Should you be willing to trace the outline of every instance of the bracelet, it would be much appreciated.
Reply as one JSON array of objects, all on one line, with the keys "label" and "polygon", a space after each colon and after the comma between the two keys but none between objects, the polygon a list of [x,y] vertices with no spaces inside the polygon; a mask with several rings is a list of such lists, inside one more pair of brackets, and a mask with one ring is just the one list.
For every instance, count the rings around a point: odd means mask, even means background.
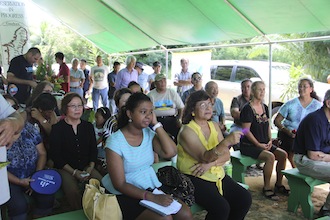
[{"label": "bracelet", "polygon": [[221,156],[221,153],[220,152],[216,150],[216,146],[215,148],[213,148],[214,153],[219,157]]},{"label": "bracelet", "polygon": [[77,169],[75,169],[72,174],[72,176],[76,176],[75,175],[77,171]]},{"label": "bracelet", "polygon": [[162,127],[163,127],[162,123],[160,122],[156,123],[152,128],[155,132],[157,128]]},{"label": "bracelet", "polygon": [[145,191],[143,195],[143,199],[146,200],[147,200],[146,196],[147,198],[147,192],[149,191]]}]

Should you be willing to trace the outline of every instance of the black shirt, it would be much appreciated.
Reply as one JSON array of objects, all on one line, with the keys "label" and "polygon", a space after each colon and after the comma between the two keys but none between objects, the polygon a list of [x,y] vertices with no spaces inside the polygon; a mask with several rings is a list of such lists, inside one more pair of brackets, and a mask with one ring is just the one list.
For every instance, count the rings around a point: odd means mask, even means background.
[{"label": "black shirt", "polygon": [[[14,76],[20,79],[29,80],[33,80],[33,69],[32,64],[31,64],[25,59],[23,55],[21,55],[16,57],[11,60],[9,68],[7,72],[10,72],[14,74]],[[17,92],[14,96],[18,101],[21,105],[21,103],[25,104],[27,100],[30,96],[31,91],[31,87],[27,85],[23,84],[18,84],[16,83],[17,88],[18,86],[18,90]]]},{"label": "black shirt", "polygon": [[65,120],[62,120],[56,124],[52,126],[50,137],[50,145],[51,159],[53,159],[55,167],[61,169],[68,163],[72,168],[82,170],[91,162],[96,162],[97,158],[97,150],[96,139],[93,125],[86,121],[82,120],[80,124],[77,127],[77,134],[74,133],[72,126],[66,123]]}]

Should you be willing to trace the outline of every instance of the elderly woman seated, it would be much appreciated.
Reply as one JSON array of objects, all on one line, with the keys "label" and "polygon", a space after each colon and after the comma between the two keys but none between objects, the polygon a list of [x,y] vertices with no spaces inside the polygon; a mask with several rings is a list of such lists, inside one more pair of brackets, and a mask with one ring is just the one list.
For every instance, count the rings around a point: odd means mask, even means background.
[{"label": "elderly woman seated", "polygon": [[204,91],[198,91],[191,94],[187,99],[183,114],[183,126],[178,136],[178,157],[177,166],[180,171],[188,176],[192,181],[195,187],[195,199],[196,203],[204,207],[207,211],[206,219],[244,219],[250,207],[252,200],[250,193],[236,182],[226,175],[222,166],[230,158],[229,147],[239,142],[242,132],[234,132],[224,138],[217,122],[210,121],[212,114],[212,104],[209,95]]},{"label": "elderly woman seated", "polygon": [[[16,140],[7,152],[7,157],[10,162],[8,166],[8,174],[10,193],[11,197],[7,203],[9,217],[16,220],[27,219],[28,207],[28,203],[25,197],[30,195],[35,201],[35,207],[33,211],[33,217],[35,218],[45,216],[50,214],[52,210],[55,198],[53,194],[48,195],[44,194],[40,194],[31,189],[30,182],[32,182],[31,175],[37,171],[45,168],[46,160],[46,151],[44,147],[40,133],[30,122],[26,122],[21,132],[14,136]],[[16,109],[18,108],[18,101],[12,97],[8,95],[4,98]]]}]

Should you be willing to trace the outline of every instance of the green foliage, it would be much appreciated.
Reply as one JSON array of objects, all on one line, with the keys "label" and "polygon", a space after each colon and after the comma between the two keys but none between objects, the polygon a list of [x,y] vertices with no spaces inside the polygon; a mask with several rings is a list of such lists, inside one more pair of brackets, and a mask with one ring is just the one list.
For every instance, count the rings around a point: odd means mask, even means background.
[{"label": "green foliage", "polygon": [[92,66],[95,65],[96,56],[101,55],[103,59],[105,65],[108,65],[108,55],[88,41],[77,34],[70,29],[62,25],[52,23],[42,22],[40,26],[40,30],[31,30],[31,44],[37,47],[41,50],[43,58],[46,63],[51,64],[56,62],[54,57],[55,53],[60,51],[64,53],[66,62],[70,63],[73,58],[77,58],[79,59],[83,58],[87,60],[88,65]]},{"label": "green foliage", "polygon": [[43,63],[39,63],[41,64],[38,64],[38,66],[36,70],[36,80],[41,81],[46,80],[47,78],[52,76],[52,72],[50,67],[49,69],[49,66]]},{"label": "green foliage", "polygon": [[303,68],[300,66],[295,67],[293,62],[290,68],[290,80],[285,84],[284,85],[286,89],[285,90],[281,96],[281,100],[286,100],[294,98],[292,97],[297,97],[298,93],[298,85],[299,79],[305,76],[303,72]]},{"label": "green foliage", "polygon": [[93,109],[87,109],[85,110],[84,111],[82,115],[81,118],[82,119],[84,120],[92,123],[95,122],[95,111],[94,113]]}]

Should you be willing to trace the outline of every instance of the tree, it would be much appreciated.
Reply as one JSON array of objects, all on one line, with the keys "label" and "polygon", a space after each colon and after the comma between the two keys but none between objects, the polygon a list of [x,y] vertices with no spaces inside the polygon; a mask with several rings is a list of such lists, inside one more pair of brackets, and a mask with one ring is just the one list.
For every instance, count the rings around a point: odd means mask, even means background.
[{"label": "tree", "polygon": [[31,30],[31,44],[37,47],[41,50],[43,57],[47,64],[55,63],[54,54],[59,51],[63,52],[67,63],[70,63],[73,58],[81,59],[82,58],[86,59],[89,65],[92,66],[95,64],[95,60],[97,55],[101,55],[106,66],[109,63],[107,54],[79,35],[74,32],[70,29],[64,26],[51,23],[42,22],[40,26],[40,30]]}]

